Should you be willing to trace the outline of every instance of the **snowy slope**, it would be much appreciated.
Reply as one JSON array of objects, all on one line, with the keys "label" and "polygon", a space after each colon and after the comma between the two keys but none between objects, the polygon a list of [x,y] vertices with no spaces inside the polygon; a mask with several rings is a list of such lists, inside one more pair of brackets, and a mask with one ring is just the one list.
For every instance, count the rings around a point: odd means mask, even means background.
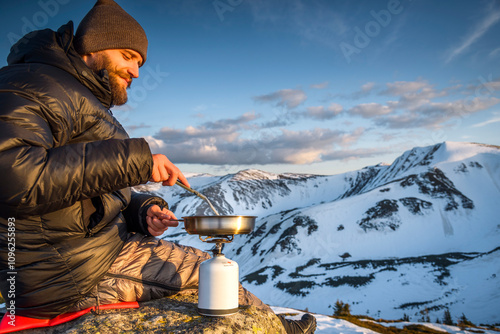
[{"label": "snowy slope", "polygon": [[[313,314],[317,320],[317,326],[315,334],[353,334],[357,333],[370,334],[379,333],[369,329],[358,326],[348,321],[334,318],[320,314]],[[462,329],[456,326],[424,322],[393,322],[389,323],[385,322],[377,322],[373,321],[385,327],[394,327],[402,329],[406,326],[413,325],[421,325],[440,332],[454,334],[461,334],[478,333],[478,330],[485,334],[498,334],[498,331],[483,329],[470,328]],[[271,307],[276,314],[290,314],[286,318],[294,320],[298,320],[303,316],[304,312],[289,308],[277,307]],[[365,320],[369,322],[373,320]]]},{"label": "snowy slope", "polygon": [[[253,170],[247,170],[223,176],[194,175],[188,179],[193,187],[207,196],[222,214],[257,215],[259,219],[252,234],[235,236],[234,241],[224,247],[226,256],[240,263],[240,276],[245,286],[269,304],[302,309],[306,307],[313,312],[331,315],[333,303],[338,299],[350,304],[353,313],[373,315],[395,320],[406,314],[416,320],[426,308],[431,319],[440,318],[447,307],[455,318],[464,313],[474,323],[500,323],[500,265],[500,151],[498,147],[478,144],[446,142],[435,146],[415,148],[404,153],[391,164],[366,167],[360,170],[332,176],[293,174],[276,174]],[[153,184],[140,188],[164,197],[178,217],[199,214],[213,215],[207,204],[179,187],[163,187]],[[180,228],[167,231],[165,239],[206,249],[211,248]]]}]

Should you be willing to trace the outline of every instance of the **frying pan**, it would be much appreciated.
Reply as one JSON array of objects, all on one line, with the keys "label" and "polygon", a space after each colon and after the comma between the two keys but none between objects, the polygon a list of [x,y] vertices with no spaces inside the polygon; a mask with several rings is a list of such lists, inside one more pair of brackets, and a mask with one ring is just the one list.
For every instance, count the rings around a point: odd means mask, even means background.
[{"label": "frying pan", "polygon": [[246,234],[251,233],[255,225],[256,216],[237,216],[233,215],[227,216],[220,215],[218,216],[191,216],[183,217],[185,229],[190,234],[195,234],[207,236],[225,235]]},{"label": "frying pan", "polygon": [[205,201],[216,215],[214,216],[189,216],[183,217],[180,221],[184,221],[186,231],[190,234],[195,234],[207,236],[226,235],[243,234],[247,234],[252,232],[255,226],[256,216],[228,215],[219,215],[219,214],[210,202],[206,196],[191,188],[186,186],[179,181],[175,183],[188,191],[193,193]]}]

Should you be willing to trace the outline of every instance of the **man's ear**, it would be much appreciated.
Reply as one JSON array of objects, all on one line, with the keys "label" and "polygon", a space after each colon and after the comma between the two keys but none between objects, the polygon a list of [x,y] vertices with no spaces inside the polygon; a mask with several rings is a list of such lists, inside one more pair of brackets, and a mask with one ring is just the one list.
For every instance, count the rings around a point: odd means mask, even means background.
[{"label": "man's ear", "polygon": [[81,56],[83,61],[88,65],[90,65],[93,61],[93,59],[94,53],[89,53],[91,54],[85,54]]}]

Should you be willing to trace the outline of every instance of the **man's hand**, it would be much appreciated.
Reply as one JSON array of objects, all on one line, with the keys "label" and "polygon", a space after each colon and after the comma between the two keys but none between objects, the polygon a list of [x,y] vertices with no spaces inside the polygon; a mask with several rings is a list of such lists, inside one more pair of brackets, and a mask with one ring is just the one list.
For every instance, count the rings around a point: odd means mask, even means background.
[{"label": "man's hand", "polygon": [[170,219],[177,219],[172,212],[165,208],[161,209],[158,205],[154,205],[149,207],[147,213],[146,219],[148,226],[148,230],[151,235],[155,236],[159,236],[163,234],[169,227],[177,227],[179,222]]},{"label": "man's hand", "polygon": [[162,182],[162,185],[167,186],[173,186],[178,179],[185,185],[189,187],[190,186],[187,180],[180,170],[163,154],[153,154],[153,172],[150,181],[157,182]]}]

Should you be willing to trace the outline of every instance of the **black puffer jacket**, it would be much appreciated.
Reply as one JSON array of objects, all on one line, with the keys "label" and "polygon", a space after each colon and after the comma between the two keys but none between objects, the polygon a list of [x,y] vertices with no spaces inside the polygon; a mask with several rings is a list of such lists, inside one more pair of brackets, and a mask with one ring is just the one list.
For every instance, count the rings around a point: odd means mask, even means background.
[{"label": "black puffer jacket", "polygon": [[[90,292],[114,261],[130,231],[144,232],[144,227],[139,224],[139,216],[148,204],[156,203],[166,205],[160,198],[131,196],[130,186],[146,183],[151,176],[153,164],[149,147],[144,139],[130,139],[124,129],[109,111],[112,102],[106,73],[101,77],[94,74],[85,64],[72,46],[73,26],[72,21],[55,32],[49,29],[30,33],[14,45],[8,58],[8,65],[0,70],[0,291],[9,304],[11,299],[15,302],[16,314],[41,318],[50,318],[62,313]],[[15,239],[8,240],[8,221],[15,222]],[[13,246],[14,240],[15,247],[15,264],[8,260],[8,248]],[[15,285],[6,279],[15,272]]]}]

